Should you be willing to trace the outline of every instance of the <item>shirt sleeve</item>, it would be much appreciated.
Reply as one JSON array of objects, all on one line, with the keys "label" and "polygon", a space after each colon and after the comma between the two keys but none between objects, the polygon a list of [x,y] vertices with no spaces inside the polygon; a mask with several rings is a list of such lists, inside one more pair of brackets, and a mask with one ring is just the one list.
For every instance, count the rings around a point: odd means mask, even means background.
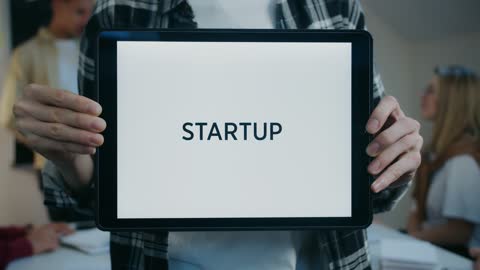
[{"label": "shirt sleeve", "polygon": [[73,192],[66,183],[64,178],[56,166],[51,161],[47,161],[42,171],[42,177],[44,197],[44,204],[51,208],[67,208],[71,210],[73,214],[85,217],[94,217],[94,187],[93,182],[88,186],[80,191]]},{"label": "shirt sleeve", "polygon": [[61,208],[68,208],[77,207],[79,204],[77,200],[72,196],[72,193],[69,188],[65,183],[65,181],[62,175],[56,166],[49,160],[42,171],[42,176],[44,196],[44,201],[47,206],[51,206]]},{"label": "shirt sleeve", "polygon": [[0,228],[0,239],[3,240],[11,240],[17,238],[22,237],[26,235],[26,228],[24,227],[11,226],[9,227]]},{"label": "shirt sleeve", "polygon": [[444,168],[446,175],[446,183],[445,194],[443,203],[442,214],[447,218],[453,218],[465,220],[476,224],[480,224],[480,209],[478,201],[478,196],[480,189],[480,168],[474,159],[468,155],[462,155],[451,159],[446,163]]},{"label": "shirt sleeve", "polygon": [[33,249],[30,243],[26,237],[17,238],[9,241],[0,240],[0,269],[5,269],[6,266],[12,261],[19,258],[30,256],[33,254]]},{"label": "shirt sleeve", "polygon": [[[342,13],[344,17],[344,28],[349,29],[362,30],[369,31],[366,24],[365,15],[363,10],[358,0],[340,0],[341,5],[347,5],[342,9]],[[384,95],[384,87],[382,79],[378,71],[375,63],[374,62],[373,73],[373,93],[372,93],[375,106]]]},{"label": "shirt sleeve", "polygon": [[[372,193],[373,199],[373,213],[379,213],[389,211],[394,208],[405,194],[411,184],[411,181],[405,183],[390,186],[378,193]],[[348,29],[368,30],[366,25],[364,12],[358,0],[342,0],[340,5],[344,5],[342,13],[344,18],[344,27]],[[376,107],[385,94],[383,82],[374,62],[373,73],[373,87],[372,91],[373,103],[372,109]]]}]

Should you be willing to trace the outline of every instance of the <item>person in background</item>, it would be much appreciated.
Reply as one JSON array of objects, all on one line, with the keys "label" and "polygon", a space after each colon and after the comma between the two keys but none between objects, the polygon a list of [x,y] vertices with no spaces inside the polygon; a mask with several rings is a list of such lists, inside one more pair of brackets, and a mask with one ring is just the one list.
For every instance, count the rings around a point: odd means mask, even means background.
[{"label": "person in background", "polygon": [[434,75],[422,97],[421,109],[424,118],[433,122],[433,135],[432,140],[425,151],[421,166],[418,170],[416,184],[413,195],[414,203],[408,220],[407,229],[408,233],[417,238],[439,245],[468,257],[467,247],[480,247],[480,208],[478,202],[478,196],[480,188],[480,91],[479,78],[473,71],[461,66],[449,66],[442,68],[436,68]]},{"label": "person in background", "polygon": [[[67,91],[40,85],[30,85],[14,107],[16,124],[28,140],[30,146],[45,155],[49,160],[43,172],[44,187],[46,203],[54,206],[91,208],[94,204],[94,181],[91,182],[95,164],[91,158],[104,139],[101,133],[108,125],[100,116],[102,107],[93,100],[96,96],[95,79],[96,73],[95,58],[97,33],[102,29],[129,28],[235,28],[294,29],[365,29],[365,17],[358,1],[354,0],[196,0],[120,0],[98,0],[95,11],[86,28],[81,43],[81,54],[79,68],[79,85],[82,96],[74,95]],[[192,264],[204,269],[299,269],[298,265],[305,256],[313,260],[307,264],[313,269],[370,269],[370,264],[366,239],[366,231],[344,228],[317,231],[195,232],[111,232],[110,249],[112,269],[162,270],[169,268],[169,258]],[[391,210],[408,188],[410,181],[420,162],[420,150],[423,142],[419,132],[420,125],[417,121],[405,115],[395,98],[383,95],[383,86],[379,75],[375,72],[372,93],[376,105],[366,126],[367,132],[376,136],[366,150],[368,155],[375,158],[366,170],[377,178],[372,185],[374,213]],[[48,132],[52,126],[58,128],[56,136]],[[160,193],[173,191],[164,189]],[[111,89],[97,89],[107,92]],[[179,68],[179,76],[184,75]],[[317,85],[321,89],[322,81]]]},{"label": "person in background", "polygon": [[20,227],[6,227],[0,228],[0,270],[2,270],[12,261],[16,259],[54,250],[59,246],[59,237],[63,235],[68,235],[74,232],[66,223],[52,223],[36,227],[32,226]]},{"label": "person in background", "polygon": [[[37,83],[65,89],[78,93],[77,80],[77,72],[79,52],[78,40],[92,12],[94,0],[51,0],[52,17],[48,26],[40,28],[35,36],[18,47],[14,50],[3,88],[3,94],[0,105],[0,125],[14,132],[18,141],[25,143],[25,138],[16,131],[12,109],[17,98],[21,96],[26,85],[33,83]],[[40,154],[34,153],[34,167],[40,177],[40,170],[44,167],[45,160]],[[65,215],[51,209],[50,213],[52,220],[64,220]]]}]

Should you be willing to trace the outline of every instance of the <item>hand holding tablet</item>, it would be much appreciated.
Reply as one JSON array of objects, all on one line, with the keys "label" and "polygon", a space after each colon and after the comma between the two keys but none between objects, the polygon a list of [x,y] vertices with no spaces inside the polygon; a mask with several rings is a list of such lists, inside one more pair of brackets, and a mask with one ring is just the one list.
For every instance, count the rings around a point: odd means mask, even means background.
[{"label": "hand holding tablet", "polygon": [[105,121],[98,117],[102,110],[100,105],[96,102],[85,97],[74,94],[68,91],[57,89],[53,89],[49,87],[35,84],[32,84],[27,86],[24,92],[24,96],[17,102],[14,108],[14,112],[16,117],[17,126],[31,144],[31,146],[34,150],[42,152],[47,158],[56,160],[54,154],[50,155],[44,149],[53,152],[62,152],[66,150],[69,152],[81,154],[93,154],[96,147],[100,146],[103,142],[103,137],[100,133],[105,129]]},{"label": "hand holding tablet", "polygon": [[375,158],[368,166],[368,171],[373,175],[379,175],[371,187],[374,192],[378,192],[390,186],[395,187],[412,180],[414,174],[421,162],[421,156],[420,152],[423,144],[423,139],[419,134],[420,126],[419,122],[406,116],[400,107],[396,99],[391,96],[385,96],[380,102],[371,115],[367,123],[366,128],[367,132],[376,136],[366,149],[368,155]]},{"label": "hand holding tablet", "polygon": [[64,90],[51,88],[47,86],[33,84],[27,86],[24,90],[23,95],[14,106],[15,124],[19,134],[17,138],[37,152],[55,163],[72,189],[76,189],[86,185],[91,181],[93,174],[93,164],[90,155],[95,153],[96,148],[103,144],[104,139],[101,133],[106,127],[105,120],[99,117],[102,109],[98,103],[85,97]]}]

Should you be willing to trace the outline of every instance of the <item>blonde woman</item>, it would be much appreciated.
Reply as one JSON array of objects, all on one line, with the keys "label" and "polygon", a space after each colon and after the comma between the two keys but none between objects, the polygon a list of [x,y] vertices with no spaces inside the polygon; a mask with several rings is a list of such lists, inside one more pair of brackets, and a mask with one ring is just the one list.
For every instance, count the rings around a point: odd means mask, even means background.
[{"label": "blonde woman", "polygon": [[431,143],[427,146],[422,163],[418,171],[414,192],[414,205],[410,214],[407,229],[409,234],[413,236],[453,250],[468,256],[467,247],[480,247],[480,108],[480,94],[479,77],[472,71],[459,65],[435,69],[435,74],[422,97],[422,114],[425,119],[433,122],[433,134]]}]

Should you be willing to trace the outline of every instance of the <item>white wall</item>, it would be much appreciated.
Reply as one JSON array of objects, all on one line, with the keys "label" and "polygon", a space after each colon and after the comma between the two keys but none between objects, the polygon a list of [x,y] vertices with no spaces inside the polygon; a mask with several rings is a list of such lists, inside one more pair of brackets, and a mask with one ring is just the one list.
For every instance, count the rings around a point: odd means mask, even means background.
[{"label": "white wall", "polygon": [[[371,11],[370,6],[364,5],[368,28],[374,38],[374,51],[378,69],[382,75],[387,93],[396,97],[399,101],[406,114],[420,121],[422,125],[421,133],[424,137],[425,141],[429,142],[431,131],[431,124],[421,119],[420,110],[420,96],[424,88],[432,76],[434,67],[438,65],[455,64],[461,64],[472,68],[480,73],[480,33],[475,33],[451,36],[435,40],[419,40],[409,39],[399,34],[384,20]],[[398,228],[405,226],[411,202],[411,189],[393,211],[377,216],[381,221],[393,227]],[[371,6],[375,2],[368,2]]]},{"label": "white wall", "polygon": [[[7,13],[8,9],[6,5],[7,0],[0,2],[0,82],[2,82],[4,77],[5,65],[9,48],[8,43],[8,19],[9,17]],[[0,222],[7,219],[9,217],[8,200],[7,193],[5,192],[7,189],[6,181],[3,180],[6,179],[6,173],[3,167],[4,161],[0,160],[0,166],[3,166],[0,170]],[[0,158],[3,158],[4,154],[8,148],[5,147],[5,141],[0,137]]]},{"label": "white wall", "polygon": [[7,66],[9,53],[10,49],[10,25],[9,18],[10,20],[9,12],[9,8],[8,1],[0,1],[0,82],[2,82],[4,77]]},{"label": "white wall", "polygon": [[[34,174],[31,170],[19,169],[13,170],[10,165],[13,158],[13,138],[11,134],[4,129],[0,127],[0,225],[33,223],[36,224],[47,222],[47,216],[42,197],[38,187],[38,183]],[[3,81],[8,64],[10,51],[9,14],[8,1],[1,0],[0,3],[0,85],[3,85]]]}]

